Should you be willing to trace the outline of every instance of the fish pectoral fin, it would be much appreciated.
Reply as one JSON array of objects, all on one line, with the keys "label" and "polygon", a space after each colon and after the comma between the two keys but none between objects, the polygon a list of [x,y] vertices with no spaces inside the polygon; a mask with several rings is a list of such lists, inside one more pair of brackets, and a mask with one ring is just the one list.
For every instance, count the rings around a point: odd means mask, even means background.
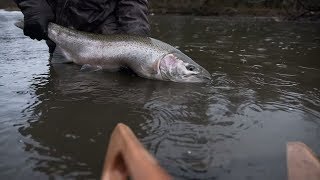
[{"label": "fish pectoral fin", "polygon": [[95,66],[87,64],[84,64],[84,66],[83,64],[80,70],[80,71],[87,72],[93,72],[102,70],[102,67],[100,66]]}]

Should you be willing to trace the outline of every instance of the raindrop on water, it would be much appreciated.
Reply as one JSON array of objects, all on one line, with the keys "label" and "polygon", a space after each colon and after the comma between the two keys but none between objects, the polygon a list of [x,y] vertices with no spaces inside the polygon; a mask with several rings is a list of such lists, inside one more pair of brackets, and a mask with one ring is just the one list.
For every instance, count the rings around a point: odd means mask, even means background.
[{"label": "raindrop on water", "polygon": [[243,63],[247,63],[247,60],[245,59],[241,59],[239,60]]},{"label": "raindrop on water", "polygon": [[277,67],[282,68],[287,68],[287,65],[283,64],[276,64]]},{"label": "raindrop on water", "polygon": [[257,51],[266,51],[268,49],[264,48],[257,48]]}]

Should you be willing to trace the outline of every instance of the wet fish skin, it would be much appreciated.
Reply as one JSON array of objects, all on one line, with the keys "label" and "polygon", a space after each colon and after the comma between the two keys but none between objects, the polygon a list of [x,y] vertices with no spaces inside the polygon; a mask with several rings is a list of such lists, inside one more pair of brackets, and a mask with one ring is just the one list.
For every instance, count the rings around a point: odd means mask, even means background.
[{"label": "wet fish skin", "polygon": [[153,79],[159,79],[156,69],[154,69],[154,64],[158,57],[165,53],[161,48],[152,48],[153,39],[136,36],[120,35],[111,35],[109,36],[93,34],[77,31],[54,24],[50,23],[48,30],[48,35],[51,40],[55,42],[67,59],[77,64],[82,65],[88,64],[94,66],[99,66],[106,70],[115,71],[119,70],[122,67],[127,67],[131,69],[140,76]]},{"label": "wet fish skin", "polygon": [[123,67],[129,68],[143,78],[180,82],[203,82],[210,79],[210,74],[206,70],[196,63],[190,58],[177,49],[166,43],[149,37],[145,37],[121,34],[115,35],[104,35],[88,33],[75,30],[58,25],[53,23],[49,23],[48,30],[48,36],[57,46],[59,48],[66,59],[80,65],[88,65],[97,67],[111,71],[116,71]]}]

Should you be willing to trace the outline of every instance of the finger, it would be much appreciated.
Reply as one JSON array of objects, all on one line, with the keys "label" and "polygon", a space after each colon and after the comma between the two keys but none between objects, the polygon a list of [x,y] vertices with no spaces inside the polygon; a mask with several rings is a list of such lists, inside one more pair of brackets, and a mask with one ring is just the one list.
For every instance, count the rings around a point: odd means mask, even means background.
[{"label": "finger", "polygon": [[25,30],[24,29],[24,34],[25,36],[29,36],[31,39],[35,39],[36,35],[35,37],[34,33],[31,32],[33,31]]},{"label": "finger", "polygon": [[30,35],[29,31],[25,29],[24,32],[25,37],[26,36],[30,36]]},{"label": "finger", "polygon": [[43,39],[43,34],[42,33],[38,33],[33,31],[31,34],[33,34],[30,36],[32,36],[39,41]]},{"label": "finger", "polygon": [[37,35],[36,34],[31,32],[32,33],[28,33],[28,36],[32,39],[36,39],[37,37]]}]

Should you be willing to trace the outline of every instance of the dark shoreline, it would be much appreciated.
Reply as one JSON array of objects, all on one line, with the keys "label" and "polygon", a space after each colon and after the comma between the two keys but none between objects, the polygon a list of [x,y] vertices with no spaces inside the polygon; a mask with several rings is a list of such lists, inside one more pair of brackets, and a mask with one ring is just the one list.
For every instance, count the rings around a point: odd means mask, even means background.
[{"label": "dark shoreline", "polygon": [[0,8],[1,9],[7,11],[19,11],[21,10],[17,7],[8,7],[6,8]]},{"label": "dark shoreline", "polygon": [[[209,7],[179,8],[170,6],[166,7],[156,6],[155,5],[150,7],[150,15],[163,15],[167,14],[176,15],[183,15],[206,16],[220,16],[225,17],[223,16],[233,17],[237,16],[254,17],[270,17],[270,19],[274,19],[276,21],[284,21],[282,20],[289,21],[320,21],[320,12],[306,11],[301,11],[303,10],[298,11],[285,9],[281,8],[274,8],[254,7],[256,8],[242,7],[237,8],[229,7]],[[17,6],[12,5],[6,7],[0,6],[0,9],[7,11],[21,11]]]}]

